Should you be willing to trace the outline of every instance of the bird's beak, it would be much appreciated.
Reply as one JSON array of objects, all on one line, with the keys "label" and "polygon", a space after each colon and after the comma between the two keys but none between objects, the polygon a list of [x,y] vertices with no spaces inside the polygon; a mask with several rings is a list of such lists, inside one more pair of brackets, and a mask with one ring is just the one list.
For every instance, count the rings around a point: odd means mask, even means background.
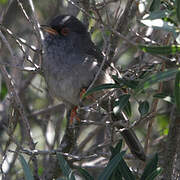
[{"label": "bird's beak", "polygon": [[54,29],[47,25],[42,25],[40,26],[42,30],[52,35],[58,35],[58,32]]}]

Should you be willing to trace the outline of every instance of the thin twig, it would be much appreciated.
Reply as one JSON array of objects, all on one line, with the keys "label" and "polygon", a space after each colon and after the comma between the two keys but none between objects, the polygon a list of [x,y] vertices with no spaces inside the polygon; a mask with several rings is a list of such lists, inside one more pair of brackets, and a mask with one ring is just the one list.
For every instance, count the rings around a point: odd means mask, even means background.
[{"label": "thin twig", "polygon": [[[16,91],[15,84],[14,86],[14,81],[10,75],[7,71],[5,67],[6,66],[0,66],[0,69],[4,78],[7,87],[11,97],[15,101],[17,110],[18,110],[25,125],[26,130],[28,139],[29,139],[29,145],[31,149],[31,150],[35,149],[35,144],[31,135],[30,125],[25,112],[24,107]],[[0,36],[3,41],[8,48],[9,51],[13,59],[14,59],[14,54],[10,45],[0,30]],[[33,161],[35,169],[39,169],[37,167],[37,161],[36,157],[33,157]]]},{"label": "thin twig", "polygon": [[17,37],[11,30],[5,27],[1,24],[0,23],[0,28],[4,31],[8,33],[14,40],[19,42],[20,43],[26,46],[32,50],[33,52],[37,52],[39,50],[33,45],[31,45],[27,44],[25,39]]},{"label": "thin twig", "polygon": [[[19,153],[23,153],[31,156],[46,155],[56,155],[58,153],[71,159],[73,159],[79,161],[86,159],[98,157],[98,156],[99,155],[95,154],[84,156],[79,156],[68,153],[65,153],[58,149],[50,150],[51,151],[47,150],[37,150],[39,149],[32,150],[26,149],[22,149],[17,153],[21,152]],[[18,152],[11,150],[9,150],[9,151],[9,152],[16,153]]]}]

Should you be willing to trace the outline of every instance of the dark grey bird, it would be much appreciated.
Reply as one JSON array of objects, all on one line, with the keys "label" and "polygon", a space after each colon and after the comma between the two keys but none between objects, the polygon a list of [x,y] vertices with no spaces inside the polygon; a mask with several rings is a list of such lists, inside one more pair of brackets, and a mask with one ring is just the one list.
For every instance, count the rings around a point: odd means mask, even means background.
[{"label": "dark grey bird", "polygon": [[[62,100],[68,106],[72,108],[79,105],[80,99],[81,90],[88,87],[94,79],[99,69],[103,57],[101,53],[92,41],[89,33],[87,29],[83,23],[73,16],[67,15],[61,15],[56,17],[47,25],[43,25],[42,28],[44,31],[45,38],[43,42],[44,49],[42,67],[47,84],[51,94],[55,97]],[[124,138],[132,153],[141,160],[145,160],[145,156],[142,147],[137,138],[134,132],[131,129],[122,131],[122,135]],[[104,68],[100,73],[94,85],[95,86],[102,84],[109,83],[114,83],[107,70]],[[93,96],[97,99],[96,95],[100,93],[95,93]]]}]

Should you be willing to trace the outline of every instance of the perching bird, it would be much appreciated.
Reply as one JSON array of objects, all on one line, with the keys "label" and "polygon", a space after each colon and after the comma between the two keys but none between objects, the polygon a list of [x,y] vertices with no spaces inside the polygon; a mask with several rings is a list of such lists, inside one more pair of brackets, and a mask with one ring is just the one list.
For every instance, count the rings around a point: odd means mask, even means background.
[{"label": "perching bird", "polygon": [[[94,79],[99,69],[103,57],[101,53],[91,40],[90,34],[88,33],[87,29],[83,23],[73,16],[67,15],[61,15],[56,17],[51,21],[49,25],[43,25],[42,28],[45,33],[45,37],[43,42],[44,50],[43,56],[42,67],[47,84],[51,94],[57,98],[62,100],[65,104],[73,109],[74,107],[78,106],[81,100],[80,96],[82,90],[88,88]],[[121,133],[130,149],[133,154],[141,160],[145,160],[145,156],[142,147],[137,138],[134,132],[130,129],[131,130],[125,130]],[[108,73],[108,71],[104,68],[100,73],[94,85],[95,86],[102,84],[114,82]],[[97,96],[102,96],[98,92],[90,95],[97,99]]]}]

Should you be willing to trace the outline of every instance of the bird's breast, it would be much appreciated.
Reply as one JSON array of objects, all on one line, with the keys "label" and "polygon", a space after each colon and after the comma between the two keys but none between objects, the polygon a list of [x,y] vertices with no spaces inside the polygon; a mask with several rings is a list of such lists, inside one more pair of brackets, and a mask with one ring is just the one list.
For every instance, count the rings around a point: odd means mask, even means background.
[{"label": "bird's breast", "polygon": [[81,89],[89,86],[98,70],[97,64],[92,58],[82,54],[78,54],[74,52],[65,55],[65,53],[63,52],[59,52],[57,53],[53,51],[55,50],[48,50],[44,52],[43,59],[43,72],[44,70],[45,79],[48,85],[48,87],[52,95],[60,99],[60,98],[71,103],[72,104],[76,105],[79,103],[80,97],[79,97]]}]

